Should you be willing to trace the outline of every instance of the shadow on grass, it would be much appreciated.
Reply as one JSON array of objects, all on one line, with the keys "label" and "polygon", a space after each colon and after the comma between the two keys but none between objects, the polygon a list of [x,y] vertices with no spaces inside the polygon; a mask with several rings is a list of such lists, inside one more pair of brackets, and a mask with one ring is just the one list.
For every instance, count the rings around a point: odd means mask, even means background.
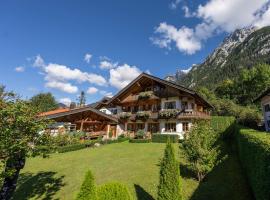
[{"label": "shadow on grass", "polygon": [[137,198],[139,200],[154,200],[154,199],[148,192],[144,190],[145,189],[140,186],[141,185],[134,184],[135,189]]},{"label": "shadow on grass", "polygon": [[203,182],[201,182],[189,200],[228,200],[228,199],[233,200],[254,200],[251,190],[248,184],[245,176],[243,172],[239,163],[238,157],[234,154],[229,154],[227,158],[225,159],[208,174]]},{"label": "shadow on grass", "polygon": [[26,200],[31,198],[38,199],[47,200],[56,199],[52,197],[59,191],[62,186],[64,186],[63,180],[64,176],[59,177],[55,177],[56,173],[57,172],[39,172],[38,174],[26,173],[20,174],[19,180],[17,188],[13,197],[14,200]]},{"label": "shadow on grass", "polygon": [[188,167],[188,165],[181,163],[180,164],[180,173],[181,177],[190,179],[194,178],[194,179],[196,178],[196,174]]}]

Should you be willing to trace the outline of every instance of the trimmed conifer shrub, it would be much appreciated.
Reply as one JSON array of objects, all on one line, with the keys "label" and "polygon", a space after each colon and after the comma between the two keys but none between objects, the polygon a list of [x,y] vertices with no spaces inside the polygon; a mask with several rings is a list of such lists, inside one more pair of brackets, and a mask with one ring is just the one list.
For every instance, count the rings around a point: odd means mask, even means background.
[{"label": "trimmed conifer shrub", "polygon": [[103,185],[100,186],[97,191],[98,200],[131,200],[132,198],[129,192],[127,187],[124,185],[120,183],[116,182],[111,182],[113,183],[107,183]]},{"label": "trimmed conifer shrub", "polygon": [[169,140],[168,141],[164,152],[164,156],[161,162],[160,175],[160,177],[158,189],[158,200],[178,200],[182,199],[181,195],[180,184],[180,174],[179,165],[175,158],[175,155],[173,147]]},{"label": "trimmed conifer shrub", "polygon": [[81,186],[80,190],[77,196],[76,200],[97,200],[96,188],[94,180],[94,177],[91,171],[87,171],[83,182]]}]

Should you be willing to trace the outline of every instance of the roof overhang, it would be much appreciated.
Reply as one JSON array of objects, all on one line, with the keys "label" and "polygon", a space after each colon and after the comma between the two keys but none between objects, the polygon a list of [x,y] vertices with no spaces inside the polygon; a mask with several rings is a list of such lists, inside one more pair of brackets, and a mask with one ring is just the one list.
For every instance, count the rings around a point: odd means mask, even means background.
[{"label": "roof overhang", "polygon": [[169,86],[178,90],[184,91],[185,92],[193,96],[198,98],[203,103],[209,107],[212,108],[214,107],[207,101],[197,93],[195,91],[185,87],[178,84],[173,83],[169,81],[164,80],[154,76],[150,75],[146,73],[141,73],[140,75],[131,82],[125,87],[121,90],[106,103],[107,105],[110,104],[117,99],[123,94],[127,91],[138,81],[142,78],[145,77],[153,80],[159,83]]},{"label": "roof overhang", "polygon": [[106,114],[94,108],[89,106],[84,106],[86,107],[76,108],[66,112],[58,113],[50,115],[45,116],[45,118],[50,119],[56,119],[58,118],[72,115],[85,112],[89,111],[94,113],[111,121],[117,123],[118,121],[118,119],[112,116]]}]

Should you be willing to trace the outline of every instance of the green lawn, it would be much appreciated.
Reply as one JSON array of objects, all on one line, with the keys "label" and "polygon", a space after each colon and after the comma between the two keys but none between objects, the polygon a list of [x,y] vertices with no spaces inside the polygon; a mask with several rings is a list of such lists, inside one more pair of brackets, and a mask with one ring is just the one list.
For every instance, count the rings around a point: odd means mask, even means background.
[{"label": "green lawn", "polygon": [[[74,199],[79,189],[86,171],[90,168],[95,176],[97,185],[110,181],[118,181],[127,184],[135,198],[142,199],[152,199],[156,197],[159,174],[159,162],[163,155],[165,144],[152,143],[140,144],[124,142],[125,143],[111,144],[93,149],[85,149],[77,151],[60,154],[54,154],[47,158],[34,158],[28,159],[25,167],[20,176],[19,182],[14,199],[24,200],[25,199]],[[232,154],[222,163],[211,172],[206,181],[200,184],[195,180],[193,176],[186,167],[186,161],[179,153],[177,156],[181,162],[181,170],[184,199],[209,199],[217,199],[221,200],[225,199],[250,200],[252,199],[244,177],[243,176],[237,158]]]}]

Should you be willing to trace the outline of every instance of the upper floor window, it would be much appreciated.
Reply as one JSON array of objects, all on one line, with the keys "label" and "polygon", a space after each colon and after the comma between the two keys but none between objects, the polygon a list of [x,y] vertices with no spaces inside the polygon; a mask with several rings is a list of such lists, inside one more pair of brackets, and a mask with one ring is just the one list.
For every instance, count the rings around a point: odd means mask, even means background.
[{"label": "upper floor window", "polygon": [[270,105],[268,104],[267,103],[264,107],[265,112],[269,112],[270,110]]},{"label": "upper floor window", "polygon": [[188,109],[188,102],[182,102],[182,109]]},{"label": "upper floor window", "polygon": [[164,105],[164,109],[176,109],[176,102],[174,101],[168,101],[170,102],[165,102]]},{"label": "upper floor window", "polygon": [[117,108],[110,108],[110,112],[113,114],[117,114]]}]

